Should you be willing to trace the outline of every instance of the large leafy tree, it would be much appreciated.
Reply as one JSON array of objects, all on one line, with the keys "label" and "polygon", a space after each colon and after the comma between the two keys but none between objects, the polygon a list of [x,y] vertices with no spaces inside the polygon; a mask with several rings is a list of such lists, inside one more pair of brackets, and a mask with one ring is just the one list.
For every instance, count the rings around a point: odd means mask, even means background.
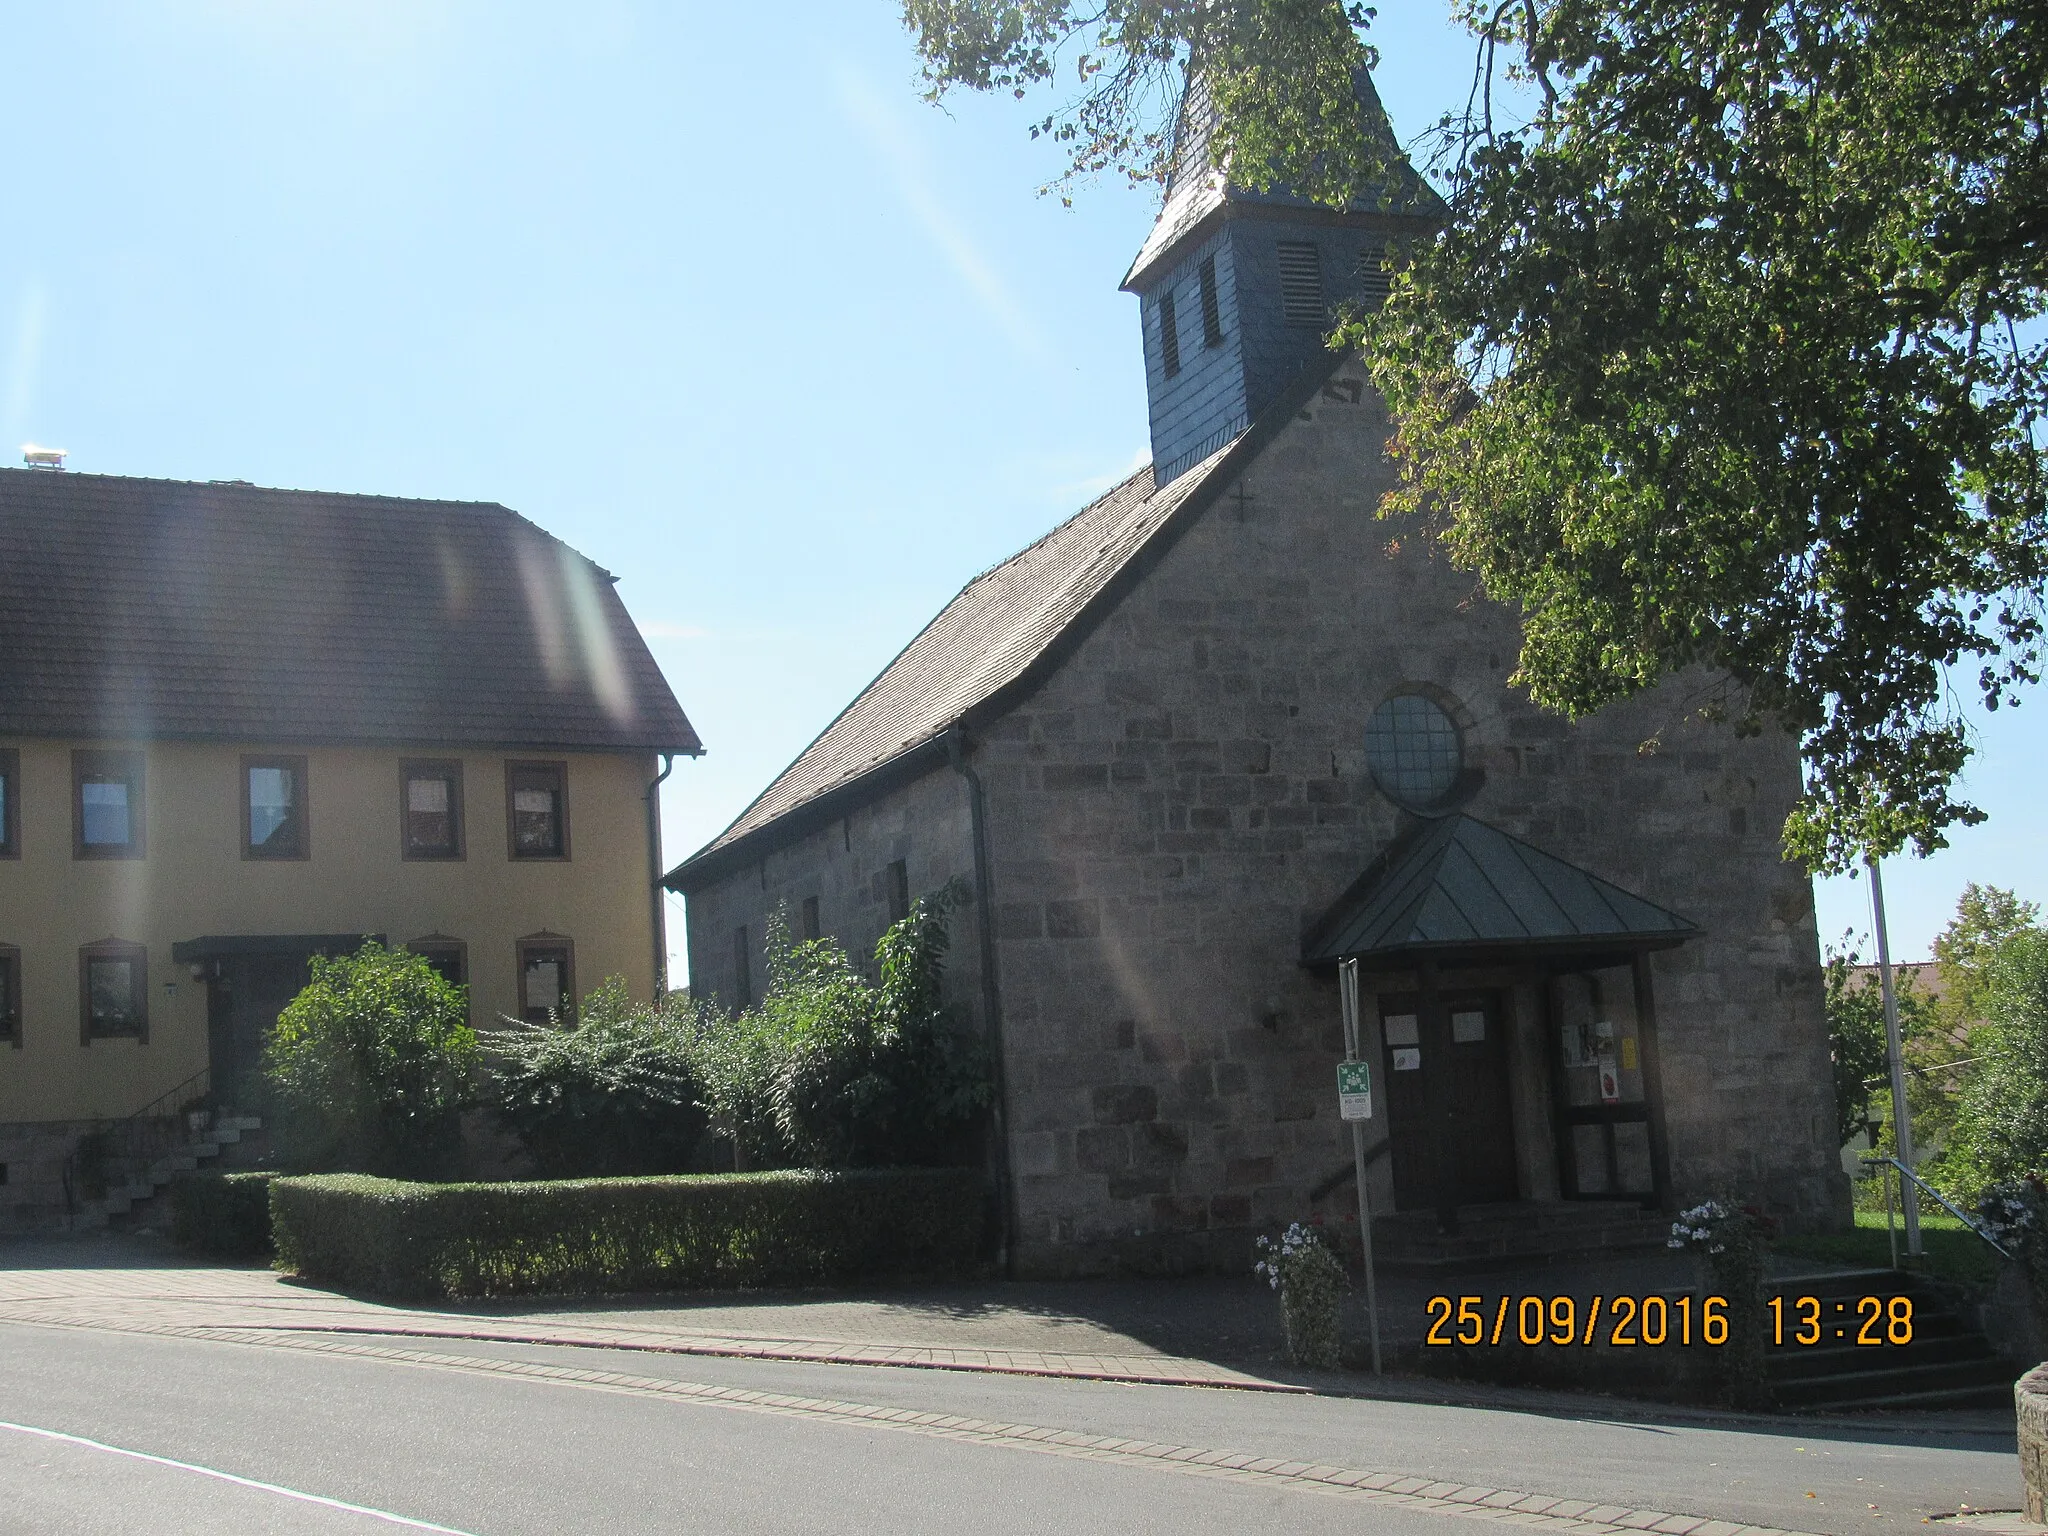
[{"label": "large leafy tree", "polygon": [[1049,137],[1068,153],[1068,184],[1102,173],[1124,174],[1134,181],[1162,181],[1172,160],[1174,120],[1192,58],[1201,60],[1200,73],[1219,115],[1212,150],[1218,164],[1247,165],[1334,206],[1383,178],[1392,146],[1381,124],[1361,124],[1353,89],[1353,73],[1375,61],[1362,36],[1372,12],[1347,0],[930,0],[903,0],[903,20],[916,39],[931,100],[955,88],[1009,92],[1023,100],[1038,86],[1070,79],[1075,90],[1065,103],[1031,124],[1032,135]]},{"label": "large leafy tree", "polygon": [[[1949,827],[1982,819],[1955,791],[1969,751],[1966,704],[2010,705],[2038,674],[2048,527],[2040,419],[2048,403],[2048,348],[2037,338],[2048,268],[2048,8],[2029,0],[1456,0],[1477,41],[1472,99],[1435,132],[1451,214],[1440,235],[1409,250],[1389,304],[1338,338],[1361,343],[1396,416],[1401,481],[1385,510],[1429,519],[1451,553],[1524,617],[1518,680],[1539,703],[1575,716],[1681,677],[1683,708],[1801,736],[1809,791],[1786,827],[1787,850],[1825,871],[1904,847],[1939,848]],[[1348,72],[1366,60],[1365,13],[1332,0],[904,0],[931,89],[1072,89],[1070,104],[1033,124],[1069,147],[1075,177],[1113,168],[1156,178],[1171,155],[1161,84],[1192,68],[1207,83],[1219,119],[1211,150],[1242,183],[1284,183],[1333,204],[1376,184],[1385,168],[1383,125],[1357,125]],[[1505,79],[1535,105],[1525,122],[1503,122],[1494,87]]]}]

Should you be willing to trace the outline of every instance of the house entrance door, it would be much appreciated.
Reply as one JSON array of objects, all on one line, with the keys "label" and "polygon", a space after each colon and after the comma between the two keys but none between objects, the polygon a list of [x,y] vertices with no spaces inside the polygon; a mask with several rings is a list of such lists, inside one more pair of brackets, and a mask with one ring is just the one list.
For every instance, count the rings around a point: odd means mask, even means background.
[{"label": "house entrance door", "polygon": [[[1514,1200],[1519,1196],[1502,1010],[1497,992],[1444,993],[1433,1020],[1416,994],[1380,998],[1395,1201],[1398,1211]],[[1439,1186],[1438,1153],[1447,1163]],[[1443,1135],[1431,1135],[1439,1121]]]},{"label": "house entrance door", "polygon": [[208,980],[209,1062],[212,1088],[217,1100],[231,1104],[247,1103],[250,1097],[244,1085],[259,1068],[262,1050],[281,1010],[307,985],[308,969],[305,959],[291,954],[244,954],[224,957],[214,962]]}]

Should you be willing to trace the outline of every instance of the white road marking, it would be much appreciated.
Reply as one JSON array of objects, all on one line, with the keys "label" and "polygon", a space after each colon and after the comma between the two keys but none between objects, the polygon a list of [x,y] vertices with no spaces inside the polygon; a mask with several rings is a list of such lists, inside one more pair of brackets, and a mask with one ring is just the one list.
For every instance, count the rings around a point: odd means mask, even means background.
[{"label": "white road marking", "polygon": [[449,1536],[472,1536],[465,1532],[389,1512],[246,1478],[212,1468],[98,1442],[88,1438],[29,1425],[0,1421],[0,1429],[81,1447],[204,1476],[230,1484],[344,1512],[361,1515],[411,1529]]}]

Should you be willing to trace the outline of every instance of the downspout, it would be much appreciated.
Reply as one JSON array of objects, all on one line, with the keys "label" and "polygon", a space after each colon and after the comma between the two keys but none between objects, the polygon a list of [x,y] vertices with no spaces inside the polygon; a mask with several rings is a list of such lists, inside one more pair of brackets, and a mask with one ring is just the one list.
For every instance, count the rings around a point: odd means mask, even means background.
[{"label": "downspout", "polygon": [[965,754],[967,744],[962,727],[956,725],[947,732],[948,761],[966,782],[969,798],[982,1000],[993,1081],[991,1171],[996,1186],[1002,1244],[999,1261],[1006,1276],[1014,1277],[1016,1242],[1016,1211],[1011,1181],[1002,1018],[983,784]]},{"label": "downspout", "polygon": [[661,771],[650,783],[646,792],[648,847],[651,884],[652,939],[654,955],[653,984],[655,1001],[659,1002],[665,993],[667,956],[665,934],[664,890],[662,882],[659,797],[659,788],[672,772],[675,753],[661,753]]}]

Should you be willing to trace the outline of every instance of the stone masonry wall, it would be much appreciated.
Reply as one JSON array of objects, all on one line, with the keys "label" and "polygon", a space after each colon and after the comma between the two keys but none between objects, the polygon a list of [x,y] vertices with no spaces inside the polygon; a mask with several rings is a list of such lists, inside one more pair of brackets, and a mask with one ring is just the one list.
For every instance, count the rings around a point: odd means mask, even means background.
[{"label": "stone masonry wall", "polygon": [[2037,1523],[2048,1523],[2048,1365],[2030,1372],[2016,1384],[2017,1434],[2024,1494],[2024,1513],[2027,1520]]},{"label": "stone masonry wall", "polygon": [[65,1165],[80,1138],[100,1124],[91,1120],[0,1124],[0,1218],[0,1234],[50,1230],[62,1224],[72,1212],[65,1188]]},{"label": "stone masonry wall", "polygon": [[[1537,711],[1504,684],[1516,658],[1516,625],[1414,536],[1373,516],[1386,477],[1383,408],[1357,378],[1339,378],[1263,452],[1034,697],[981,734],[974,756],[987,783],[1021,1264],[1028,1273],[1243,1264],[1253,1230],[1309,1214],[1309,1190],[1349,1156],[1332,1086],[1341,1044],[1334,984],[1299,965],[1302,934],[1399,830],[1404,815],[1374,787],[1362,752],[1366,718],[1390,692],[1433,688],[1464,725],[1468,762],[1482,778],[1464,810],[1695,920],[1704,937],[1654,960],[1674,1179],[1681,1196],[1722,1186],[1760,1195],[1797,1227],[1846,1220],[1847,1189],[1836,1157],[1811,882],[1778,856],[1779,827],[1799,787],[1796,743],[1778,733],[1747,741],[1689,720],[1679,687],[1575,725]],[[1381,1210],[1389,1194],[1385,1162],[1375,1171]]]},{"label": "stone masonry wall", "polygon": [[979,949],[976,942],[970,807],[964,778],[943,766],[688,896],[687,910],[691,990],[731,1006],[736,997],[734,935],[739,926],[747,927],[755,998],[765,985],[763,946],[770,914],[782,906],[793,934],[800,938],[804,898],[818,898],[821,932],[838,940],[857,962],[866,961],[889,924],[888,867],[903,860],[912,899],[959,881],[963,904],[953,914],[946,977],[947,999],[979,1028]]}]

